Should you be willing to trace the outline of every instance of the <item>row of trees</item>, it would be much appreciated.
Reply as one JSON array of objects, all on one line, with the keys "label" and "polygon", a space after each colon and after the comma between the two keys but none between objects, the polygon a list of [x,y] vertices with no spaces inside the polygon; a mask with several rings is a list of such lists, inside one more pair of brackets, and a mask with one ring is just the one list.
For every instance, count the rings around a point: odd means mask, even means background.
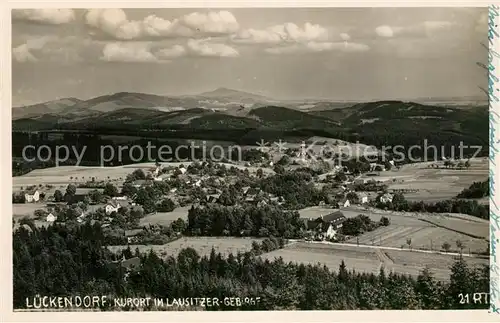
[{"label": "row of trees", "polygon": [[[238,309],[257,310],[343,310],[376,309],[441,309],[488,308],[487,302],[460,304],[459,294],[489,292],[489,266],[471,268],[461,259],[452,266],[449,282],[436,281],[429,270],[425,270],[416,278],[386,272],[382,269],[378,275],[357,272],[347,269],[349,264],[342,263],[335,272],[323,266],[286,263],[280,258],[273,260],[263,260],[252,251],[224,256],[214,251],[208,256],[200,256],[194,249],[186,248],[175,254],[167,255],[162,259],[152,251],[145,254],[135,253],[140,256],[141,268],[127,275],[124,269],[109,263],[123,256],[111,253],[103,242],[103,233],[100,227],[88,224],[73,228],[56,225],[47,228],[35,229],[31,232],[22,228],[13,233],[13,299],[15,308],[25,308],[25,299],[37,294],[56,296],[81,295],[107,295],[111,297],[129,297],[144,296],[168,298],[201,297],[224,297],[231,296],[260,298],[255,304],[243,303],[240,308],[220,306],[216,310],[234,310]],[[153,310],[158,308],[151,307],[144,310]]]}]

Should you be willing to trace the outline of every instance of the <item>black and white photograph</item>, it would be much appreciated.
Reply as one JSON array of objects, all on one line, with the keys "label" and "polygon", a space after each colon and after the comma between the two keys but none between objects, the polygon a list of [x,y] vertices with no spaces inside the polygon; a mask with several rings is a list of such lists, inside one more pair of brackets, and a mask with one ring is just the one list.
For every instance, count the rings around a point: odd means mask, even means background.
[{"label": "black and white photograph", "polygon": [[11,10],[12,136],[12,297],[14,312],[187,311],[245,311],[488,310],[490,306],[490,145],[489,102],[492,98],[489,67],[492,8],[484,7],[352,7],[316,8],[179,8],[15,9]]}]

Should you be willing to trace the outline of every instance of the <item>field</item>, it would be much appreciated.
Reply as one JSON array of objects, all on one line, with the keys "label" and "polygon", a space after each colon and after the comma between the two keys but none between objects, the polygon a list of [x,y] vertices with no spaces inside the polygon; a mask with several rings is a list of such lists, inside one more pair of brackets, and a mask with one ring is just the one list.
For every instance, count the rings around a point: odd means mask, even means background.
[{"label": "field", "polygon": [[429,168],[430,164],[438,164],[443,168],[443,162],[427,162],[405,165],[399,170],[393,170],[380,173],[380,177],[375,177],[376,180],[387,182],[389,189],[417,189],[418,191],[414,193],[408,193],[404,195],[408,200],[415,201],[437,202],[438,201],[453,198],[464,189],[468,187],[474,182],[485,181],[488,177],[489,163],[487,158],[475,158],[470,160],[471,167],[468,169],[457,170],[459,169]]},{"label": "field", "polygon": [[[210,255],[212,247],[218,252],[225,256],[231,253],[235,255],[239,252],[243,252],[251,250],[252,244],[253,241],[257,241],[260,239],[242,238],[234,238],[202,237],[199,238],[195,237],[184,237],[163,245],[130,245],[131,250],[134,251],[137,247],[142,252],[146,252],[152,249],[153,250],[163,257],[170,256],[176,256],[180,250],[190,247],[196,250],[200,256]],[[127,248],[127,246],[108,246],[109,249],[114,252]]]},{"label": "field", "polygon": [[[363,244],[398,248],[403,247],[408,249],[407,239],[411,239],[412,249],[435,250],[441,250],[444,243],[449,243],[452,251],[459,251],[455,241],[460,240],[465,246],[463,252],[481,253],[487,250],[489,235],[488,221],[461,214],[451,214],[447,216],[440,214],[401,212],[393,212],[352,206],[352,207],[341,209],[342,213],[349,218],[362,214],[369,216],[374,221],[379,221],[382,216],[389,218],[391,224],[387,227],[382,227],[349,240],[346,242]],[[317,207],[311,207],[299,211],[302,218],[314,218],[331,213],[332,209]]]},{"label": "field", "polygon": [[[337,271],[343,259],[348,269],[353,269],[359,272],[378,273],[382,265],[386,270],[386,272],[393,271],[401,274],[414,275],[418,275],[425,265],[429,267],[437,279],[445,281],[449,279],[450,270],[449,269],[455,260],[453,255],[434,254],[412,251],[387,250],[368,247],[361,247],[321,243],[311,243],[299,242],[282,249],[273,251],[262,256],[267,259],[273,260],[277,257],[282,257],[285,262],[293,262],[309,264],[320,264],[325,265],[331,269]],[[468,263],[473,265],[480,264],[488,264],[488,259],[479,259],[468,257],[464,257]]]},{"label": "field", "polygon": [[145,217],[140,220],[140,225],[143,226],[159,224],[160,225],[168,225],[179,218],[181,218],[186,221],[188,217],[188,212],[191,206],[186,206],[182,207],[177,207],[174,211],[166,213],[160,212]]}]

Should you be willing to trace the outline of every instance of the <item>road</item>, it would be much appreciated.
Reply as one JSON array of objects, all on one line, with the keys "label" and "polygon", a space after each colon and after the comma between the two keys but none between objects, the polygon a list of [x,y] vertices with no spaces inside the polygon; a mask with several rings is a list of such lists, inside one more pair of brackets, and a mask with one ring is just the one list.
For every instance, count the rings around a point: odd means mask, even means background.
[{"label": "road", "polygon": [[[460,253],[435,251],[427,250],[413,249],[411,250],[392,247],[368,245],[345,243],[336,243],[325,241],[314,241],[292,240],[288,240],[292,243],[303,242],[317,244],[323,244],[339,246],[357,247],[362,248],[368,248],[384,250],[407,251],[420,253],[437,254],[452,256],[460,256]],[[463,253],[462,256],[476,258],[476,256],[467,253]]]}]

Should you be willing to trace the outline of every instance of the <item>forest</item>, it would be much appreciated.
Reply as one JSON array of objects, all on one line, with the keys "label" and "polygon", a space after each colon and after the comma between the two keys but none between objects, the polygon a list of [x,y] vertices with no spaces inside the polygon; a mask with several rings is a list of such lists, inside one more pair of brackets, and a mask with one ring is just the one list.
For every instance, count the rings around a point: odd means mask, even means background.
[{"label": "forest", "polygon": [[[13,260],[14,308],[26,307],[26,298],[32,298],[36,295],[66,296],[77,295],[106,295],[110,297],[154,297],[173,298],[196,297],[259,297],[261,301],[253,305],[246,304],[238,308],[225,306],[205,308],[199,310],[320,310],[377,309],[458,309],[487,308],[488,304],[460,304],[459,293],[489,292],[489,266],[471,268],[461,258],[452,266],[449,282],[438,282],[427,268],[416,278],[387,272],[382,268],[377,275],[346,270],[347,264],[342,263],[338,270],[332,271],[323,266],[286,263],[280,258],[271,261],[261,259],[258,255],[263,251],[254,246],[252,251],[224,256],[213,251],[209,256],[201,256],[192,248],[183,249],[176,255],[171,255],[161,258],[153,252],[140,254],[138,250],[114,254],[105,248],[104,235],[100,226],[88,224],[71,227],[56,224],[47,228],[39,228],[22,226],[13,233]],[[138,255],[141,265],[135,270],[127,271],[121,266],[115,266],[113,261]],[[268,240],[266,250],[282,247],[283,242],[272,243]],[[101,310],[116,310],[111,307],[102,307]],[[157,310],[150,306],[144,310]]]}]

